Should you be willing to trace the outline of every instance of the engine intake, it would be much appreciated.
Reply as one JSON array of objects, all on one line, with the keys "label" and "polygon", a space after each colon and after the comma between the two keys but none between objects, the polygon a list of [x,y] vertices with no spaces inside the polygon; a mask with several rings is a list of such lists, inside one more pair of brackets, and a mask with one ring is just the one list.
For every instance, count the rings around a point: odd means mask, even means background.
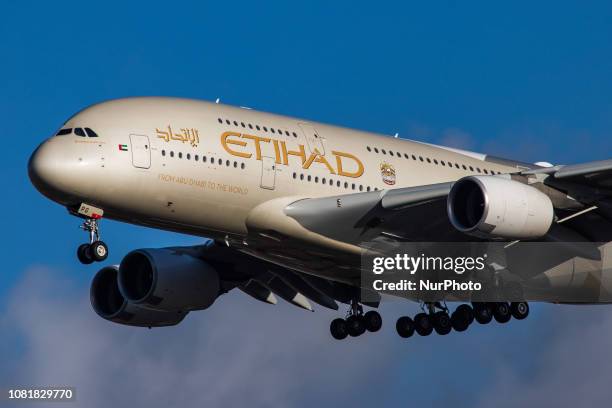
[{"label": "engine intake", "polygon": [[181,322],[187,314],[183,312],[170,312],[148,309],[129,303],[122,295],[119,290],[117,278],[118,278],[118,266],[108,266],[98,271],[94,277],[90,289],[90,298],[91,304],[95,312],[101,317],[105,319],[116,323],[133,326],[150,327],[172,326]]},{"label": "engine intake", "polygon": [[493,238],[514,239],[535,239],[541,237],[547,233],[553,221],[554,211],[552,203],[549,197],[535,188],[520,182],[497,176],[468,176],[457,181],[452,187],[448,197],[447,208],[449,218],[453,226],[460,231],[481,238],[489,239]]},{"label": "engine intake", "polygon": [[169,249],[140,249],[131,252],[125,256],[119,267],[119,289],[122,295],[130,302],[151,309],[169,311],[185,311],[206,309],[213,304],[220,292],[220,280],[217,272],[207,263],[194,257]]}]

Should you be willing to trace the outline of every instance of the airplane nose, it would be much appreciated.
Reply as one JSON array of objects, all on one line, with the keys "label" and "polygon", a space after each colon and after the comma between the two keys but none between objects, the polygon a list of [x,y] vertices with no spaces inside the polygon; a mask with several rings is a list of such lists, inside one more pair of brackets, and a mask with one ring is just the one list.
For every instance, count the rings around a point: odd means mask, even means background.
[{"label": "airplane nose", "polygon": [[63,197],[69,192],[67,189],[71,176],[68,162],[65,159],[61,144],[53,140],[47,140],[40,145],[33,153],[30,158],[28,164],[28,174],[32,183],[38,191],[55,201],[59,201]]}]

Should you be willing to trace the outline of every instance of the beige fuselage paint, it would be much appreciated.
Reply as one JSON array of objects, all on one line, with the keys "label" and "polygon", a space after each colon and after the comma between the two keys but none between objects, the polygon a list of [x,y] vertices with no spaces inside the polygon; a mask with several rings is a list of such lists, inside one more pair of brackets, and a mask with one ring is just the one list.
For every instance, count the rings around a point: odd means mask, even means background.
[{"label": "beige fuselage paint", "polygon": [[[189,99],[148,97],[113,100],[94,105],[78,113],[66,122],[65,128],[88,127],[97,131],[99,138],[82,138],[74,135],[54,137],[47,142],[61,144],[67,160],[82,160],[82,186],[60,202],[78,199],[103,208],[106,216],[123,221],[220,239],[227,235],[238,236],[246,234],[245,221],[251,209],[266,201],[287,196],[317,197],[387,189],[431,184],[452,181],[468,175],[516,171],[516,167],[498,164],[432,145],[247,109]],[[134,146],[134,140],[147,141],[148,145]],[[150,164],[146,157],[147,151],[150,155]]]}]

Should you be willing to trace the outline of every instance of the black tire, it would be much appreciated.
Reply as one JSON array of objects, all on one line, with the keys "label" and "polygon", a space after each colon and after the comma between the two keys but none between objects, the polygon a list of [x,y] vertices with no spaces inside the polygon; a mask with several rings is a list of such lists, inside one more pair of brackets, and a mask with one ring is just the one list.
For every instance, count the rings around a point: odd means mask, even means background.
[{"label": "black tire", "polygon": [[466,319],[468,323],[468,326],[472,324],[474,320],[474,313],[473,309],[470,305],[466,304],[461,304],[456,308],[455,313],[457,313],[463,315]]},{"label": "black tire", "polygon": [[408,338],[413,335],[415,330],[415,326],[414,322],[411,318],[407,316],[403,316],[398,319],[396,323],[396,329],[399,336],[403,338]]},{"label": "black tire", "polygon": [[92,254],[90,250],[90,245],[88,244],[82,244],[78,247],[77,252],[77,257],[80,262],[85,265],[93,263],[94,261]]},{"label": "black tire", "polygon": [[528,316],[529,312],[529,306],[527,302],[512,302],[510,305],[510,310],[513,317],[518,320],[522,320],[526,318]]},{"label": "black tire", "polygon": [[491,307],[486,303],[474,303],[473,306],[474,319],[480,324],[487,324],[491,322],[493,315]]},{"label": "black tire", "polygon": [[344,319],[338,318],[332,321],[330,325],[330,330],[332,337],[338,340],[345,339],[348,335],[347,323]]},{"label": "black tire", "polygon": [[436,332],[440,335],[446,335],[450,333],[452,329],[452,325],[451,320],[448,314],[444,311],[440,311],[435,313],[433,317],[433,325]]},{"label": "black tire", "polygon": [[108,256],[108,248],[106,244],[102,241],[94,241],[90,246],[90,250],[91,256],[94,261],[99,262],[104,261]]},{"label": "black tire", "polygon": [[423,336],[427,336],[431,334],[433,330],[433,323],[431,320],[429,315],[424,313],[418,313],[414,318],[415,330],[419,335]]},{"label": "black tire", "polygon": [[[466,331],[470,324],[468,319],[465,313],[461,311],[457,310],[451,314],[451,323],[454,330],[458,332],[461,332]],[[473,318],[473,313],[472,316]]]},{"label": "black tire", "polygon": [[382,326],[382,317],[378,312],[371,310],[363,315],[363,319],[365,326],[366,330],[370,332],[376,332],[380,330]]},{"label": "black tire", "polygon": [[365,331],[365,325],[362,318],[356,315],[350,315],[346,320],[348,334],[353,337],[361,336]]},{"label": "black tire", "polygon": [[493,315],[496,321],[500,323],[506,323],[510,320],[512,316],[508,302],[496,302],[493,307]]}]

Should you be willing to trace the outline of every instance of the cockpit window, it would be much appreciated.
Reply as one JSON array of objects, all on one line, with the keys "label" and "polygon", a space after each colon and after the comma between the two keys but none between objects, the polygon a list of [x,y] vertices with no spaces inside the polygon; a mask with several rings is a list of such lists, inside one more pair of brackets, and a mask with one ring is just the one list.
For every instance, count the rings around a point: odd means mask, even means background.
[{"label": "cockpit window", "polygon": [[91,137],[98,137],[98,135],[90,128],[85,128],[85,130],[88,136]]},{"label": "cockpit window", "polygon": [[82,128],[75,128],[74,133],[78,136],[84,137],[86,136],[85,133]]},{"label": "cockpit window", "polygon": [[56,133],[56,137],[57,136],[67,135],[72,133],[72,128],[63,128],[65,129],[61,129]]}]

